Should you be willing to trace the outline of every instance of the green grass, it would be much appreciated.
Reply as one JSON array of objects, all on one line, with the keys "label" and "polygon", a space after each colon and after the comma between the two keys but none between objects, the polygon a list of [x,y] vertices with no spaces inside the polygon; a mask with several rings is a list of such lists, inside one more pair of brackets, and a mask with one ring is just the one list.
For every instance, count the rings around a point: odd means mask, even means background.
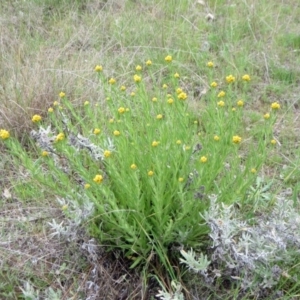
[{"label": "green grass", "polygon": [[[73,214],[62,210],[56,199],[83,193],[82,184],[89,183],[92,188],[87,190],[88,196],[99,206],[95,218],[84,225],[107,246],[122,248],[130,260],[123,263],[124,269],[136,261],[143,265],[152,266],[164,287],[170,287],[166,273],[157,266],[159,261],[168,269],[172,279],[181,280],[182,269],[177,266],[178,253],[171,250],[178,246],[179,230],[186,227],[179,217],[185,214],[175,204],[170,210],[168,204],[178,198],[192,200],[192,193],[180,188],[179,177],[186,181],[195,168],[200,175],[194,183],[196,188],[205,186],[205,196],[215,192],[224,203],[234,203],[240,207],[241,218],[255,216],[261,211],[267,213],[272,207],[272,203],[261,202],[259,195],[249,196],[250,185],[255,187],[256,176],[264,177],[264,182],[273,182],[270,191],[273,200],[282,191],[291,190],[287,198],[292,199],[296,206],[299,199],[299,100],[299,20],[300,8],[297,0],[281,1],[245,1],[234,3],[218,0],[205,1],[205,5],[189,0],[167,1],[78,1],[20,1],[1,1],[0,7],[3,17],[0,22],[1,41],[0,129],[9,130],[14,146],[1,142],[0,177],[0,206],[4,211],[1,222],[4,226],[1,235],[5,241],[22,233],[24,237],[43,236],[37,243],[50,242],[49,222],[53,219],[67,221]],[[19,249],[16,243],[0,245],[0,256],[4,258],[0,294],[7,299],[21,298],[25,280],[42,293],[49,287],[62,292],[65,298],[77,299],[76,287],[83,293],[87,293],[80,279],[89,275],[87,264],[78,271],[72,272],[73,282],[64,279],[76,266],[65,252],[59,257],[36,252],[27,244],[18,253],[25,258],[33,251],[38,258],[43,257],[46,267],[40,274],[35,266],[30,264],[21,269],[13,265],[8,245],[14,249]],[[99,127],[101,131],[99,139],[93,136],[93,141],[102,147],[107,135],[116,141],[117,151],[112,156],[114,164],[95,163],[84,150],[79,156],[64,141],[56,150],[71,163],[71,177],[57,170],[49,159],[40,157],[40,149],[32,141],[29,132],[39,127],[30,120],[34,114],[42,115],[42,125],[52,124],[55,135],[65,130],[58,107],[50,116],[47,110],[58,99],[65,108],[64,112],[69,116],[68,130],[78,132],[87,137],[91,136],[92,130]],[[134,210],[136,199],[149,199],[156,194],[156,199],[151,200],[154,207],[143,208],[146,218],[134,216],[126,220],[126,213],[115,212],[109,217],[103,209],[103,199],[109,200],[118,210]],[[19,206],[10,212],[17,217],[20,208],[23,215],[34,216],[33,207],[40,209],[46,215],[40,221],[17,223],[8,235],[9,223],[6,216],[14,201]],[[190,289],[205,292],[212,300],[220,291],[229,298],[240,293],[237,285],[223,286],[221,282],[213,288],[199,286]],[[177,104],[175,89],[179,86],[188,94],[188,100],[183,104],[180,116],[168,109],[166,93],[170,93]],[[278,290],[284,290],[287,300],[300,294],[298,285],[283,277],[276,286]],[[199,142],[203,148],[196,156],[183,157],[176,144],[176,140],[195,147]],[[146,153],[168,146],[174,154],[173,161],[168,156],[158,157],[155,161]],[[217,92],[223,89],[227,92],[224,109],[216,104],[220,100],[210,85],[213,80],[218,83]],[[96,174],[102,174],[107,190],[96,193],[93,179]],[[53,263],[66,267],[54,279],[47,276],[48,268]],[[263,115],[270,111],[270,105],[278,100],[282,109],[265,121]],[[142,65],[142,82],[138,87],[133,81],[136,65]],[[134,163],[138,166],[138,174],[143,174],[140,187],[134,180],[130,167]],[[299,260],[296,255],[294,261],[282,265],[293,277]],[[183,219],[199,223],[196,209],[185,207],[193,213]],[[131,299],[141,299],[147,282],[145,275],[139,291]],[[236,76],[236,82],[229,89],[224,78],[230,74]],[[242,136],[242,143],[234,148],[231,141],[233,135]],[[99,79],[93,69],[99,63],[105,68]],[[188,238],[185,247],[201,243],[201,239]],[[103,222],[107,235],[91,228]],[[251,75],[251,82],[246,86],[240,78],[245,74]],[[131,111],[119,116],[117,111],[119,107],[129,107]],[[149,216],[160,216],[162,208],[163,204],[165,214],[151,224]],[[146,148],[154,139],[161,142],[156,149]],[[171,66],[164,62],[165,55],[172,55],[173,59]],[[112,88],[106,82],[112,76],[118,83]],[[121,119],[123,123],[108,124],[108,118]],[[118,140],[111,133],[118,129],[122,134]],[[153,168],[155,174],[149,182],[147,172]],[[237,107],[236,101],[243,98],[244,108]],[[151,70],[145,66],[146,59],[152,59]],[[200,164],[199,159],[203,156],[208,158],[207,164]],[[162,83],[169,83],[168,92],[161,89]],[[206,63],[213,60],[215,67],[209,70]],[[63,90],[67,97],[60,100],[57,95]],[[268,142],[274,138],[279,142],[274,147]],[[181,75],[177,83],[173,76],[176,71]],[[218,144],[213,140],[214,134],[221,137]],[[205,19],[208,13],[214,15],[214,20]],[[232,113],[232,106],[238,108],[235,118]],[[121,85],[128,87],[125,92],[118,91]],[[207,168],[205,177],[201,175],[203,165]],[[206,203],[198,208],[201,212],[208,207]],[[154,288],[147,293],[149,298],[155,294]],[[163,114],[163,120],[155,120],[157,114]],[[67,283],[61,286],[55,281],[60,279]],[[115,240],[115,232],[119,232],[120,241]],[[129,244],[131,238],[142,243]],[[258,171],[256,175],[249,172],[253,167]],[[132,99],[129,95],[133,90],[137,94]],[[154,97],[159,98],[157,103],[150,101]],[[155,124],[149,132],[148,123]],[[135,290],[133,282],[127,279],[131,287]],[[167,223],[171,215],[174,223]],[[47,208],[56,213],[46,213]],[[82,105],[89,100],[90,106]],[[128,141],[141,147],[129,145]]]}]

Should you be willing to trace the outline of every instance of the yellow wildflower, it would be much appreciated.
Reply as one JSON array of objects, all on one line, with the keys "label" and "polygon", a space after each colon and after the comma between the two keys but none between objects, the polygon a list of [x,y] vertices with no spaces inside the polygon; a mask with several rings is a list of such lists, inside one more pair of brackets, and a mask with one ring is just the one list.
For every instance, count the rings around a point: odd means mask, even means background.
[{"label": "yellow wildflower", "polygon": [[174,75],[174,78],[178,78],[176,79],[180,78],[179,72],[178,74],[177,71]]},{"label": "yellow wildflower", "polygon": [[152,143],[152,147],[157,147],[158,146],[160,142],[159,141],[155,141],[155,139]]},{"label": "yellow wildflower", "polygon": [[59,104],[59,102],[58,101],[54,101],[53,104],[53,106],[58,106]]},{"label": "yellow wildflower", "polygon": [[221,107],[224,107],[225,106],[225,102],[224,101],[221,101],[217,102],[217,105]]},{"label": "yellow wildflower", "polygon": [[54,111],[52,107],[50,107],[49,109],[48,107],[48,112],[51,113]]},{"label": "yellow wildflower", "polygon": [[241,107],[245,105],[244,104],[243,100],[239,100],[238,102],[237,100],[237,106]]},{"label": "yellow wildflower", "polygon": [[258,171],[254,168],[253,168],[249,171],[254,174]]},{"label": "yellow wildflower", "polygon": [[238,144],[241,142],[242,138],[240,136],[236,135],[237,136],[233,136],[232,141],[233,143]]},{"label": "yellow wildflower", "polygon": [[110,78],[108,82],[108,83],[112,85],[116,83],[116,80],[114,78]]},{"label": "yellow wildflower", "polygon": [[133,170],[136,170],[137,169],[137,165],[135,164],[131,164],[130,168]]},{"label": "yellow wildflower", "polygon": [[152,65],[152,61],[151,60],[147,60],[146,63],[147,67],[148,66]]},{"label": "yellow wildflower", "polygon": [[157,97],[153,97],[152,100],[152,102],[157,102]]},{"label": "yellow wildflower", "polygon": [[88,189],[92,186],[88,183],[86,183],[84,186],[85,189]]},{"label": "yellow wildflower", "polygon": [[89,101],[85,101],[84,104],[84,106],[88,106],[89,105]]},{"label": "yellow wildflower", "polygon": [[168,85],[167,84],[163,84],[162,88],[165,89],[169,88],[168,87]]},{"label": "yellow wildflower", "polygon": [[103,69],[104,68],[100,65],[96,65],[94,69],[96,72],[101,72]]},{"label": "yellow wildflower", "polygon": [[214,63],[212,61],[208,61],[210,62],[207,62],[207,66],[211,68],[214,67]]},{"label": "yellow wildflower", "polygon": [[60,98],[64,98],[65,97],[65,93],[61,91],[59,94],[59,96]]},{"label": "yellow wildflower", "polygon": [[278,102],[274,102],[271,104],[271,108],[274,110],[280,109],[280,104]]},{"label": "yellow wildflower", "polygon": [[135,71],[141,71],[142,69],[143,68],[139,65],[137,65],[135,69],[137,70]]},{"label": "yellow wildflower", "polygon": [[64,211],[68,209],[68,205],[66,204],[64,205],[60,208]]},{"label": "yellow wildflower", "polygon": [[142,79],[141,76],[140,76],[136,74],[133,76],[133,78],[136,83],[141,82]]},{"label": "yellow wildflower", "polygon": [[98,128],[95,128],[93,132],[96,136],[98,134],[102,131]]},{"label": "yellow wildflower", "polygon": [[187,151],[191,149],[191,146],[185,145],[184,148],[185,151]]},{"label": "yellow wildflower", "polygon": [[109,118],[109,123],[114,123],[114,119],[112,117],[110,120]]},{"label": "yellow wildflower", "polygon": [[9,131],[2,129],[0,129],[0,138],[3,140],[7,139],[11,136],[10,135]]},{"label": "yellow wildflower", "polygon": [[124,107],[120,107],[119,109],[118,107],[118,111],[121,115],[122,114],[125,112],[125,108]]},{"label": "yellow wildflower", "polygon": [[217,87],[218,83],[217,85],[217,81],[216,83],[215,81],[211,83],[210,86],[213,87]]},{"label": "yellow wildflower", "polygon": [[130,96],[133,97],[135,96],[135,92],[131,92]]},{"label": "yellow wildflower", "polygon": [[55,141],[56,142],[61,141],[65,139],[65,137],[64,133],[60,133],[56,136]]},{"label": "yellow wildflower", "polygon": [[234,108],[233,106],[232,111],[235,112],[236,110],[235,106]]},{"label": "yellow wildflower", "polygon": [[93,181],[96,183],[100,184],[103,180],[103,176],[98,174],[94,177]]},{"label": "yellow wildflower", "polygon": [[242,80],[245,81],[250,81],[251,79],[249,75],[247,74],[246,74],[242,76]]},{"label": "yellow wildflower", "polygon": [[179,94],[183,92],[183,90],[182,89],[178,87],[176,90],[176,93]]},{"label": "yellow wildflower", "polygon": [[194,122],[195,125],[199,123],[198,122],[196,119]]},{"label": "yellow wildflower", "polygon": [[217,96],[219,98],[223,97],[227,94],[223,91],[220,91]]},{"label": "yellow wildflower", "polygon": [[158,114],[156,117],[156,119],[160,120],[161,118],[162,120],[163,116],[162,114]]},{"label": "yellow wildflower", "polygon": [[153,176],[154,174],[154,173],[151,169],[148,173],[148,176]]},{"label": "yellow wildflower", "polygon": [[184,178],[183,177],[179,177],[178,180],[179,182],[183,182],[184,180]]},{"label": "yellow wildflower", "polygon": [[174,100],[171,98],[170,97],[167,101],[168,104],[173,104]]},{"label": "yellow wildflower", "polygon": [[165,58],[166,63],[167,62],[171,62],[172,60],[172,56],[171,55],[167,55]]},{"label": "yellow wildflower", "polygon": [[202,156],[200,159],[201,164],[202,163],[206,163],[208,159],[206,156]]},{"label": "yellow wildflower", "polygon": [[106,158],[110,157],[112,153],[110,152],[112,151],[106,150],[105,150],[103,154],[105,158]]},{"label": "yellow wildflower", "polygon": [[44,152],[43,150],[41,154],[44,158],[45,157],[49,155],[49,152],[48,152],[44,150]]},{"label": "yellow wildflower", "polygon": [[177,140],[176,143],[178,145],[179,145],[183,142],[181,140]]},{"label": "yellow wildflower", "polygon": [[125,91],[126,90],[126,86],[122,85],[120,88],[121,91]]},{"label": "yellow wildflower", "polygon": [[186,100],[187,98],[187,94],[184,92],[180,92],[182,93],[178,94],[178,99],[182,100]]},{"label": "yellow wildflower", "polygon": [[270,141],[272,145],[274,145],[278,142],[274,139],[273,139]]},{"label": "yellow wildflower", "polygon": [[121,134],[120,131],[116,130],[113,132],[114,136],[119,136]]},{"label": "yellow wildflower", "polygon": [[32,122],[36,123],[41,121],[42,119],[43,118],[39,115],[34,115],[32,118]]},{"label": "yellow wildflower", "polygon": [[265,113],[267,114],[264,114],[263,118],[264,116],[264,119],[269,119],[270,118],[270,114],[269,113]]},{"label": "yellow wildflower", "polygon": [[214,138],[215,141],[219,141],[220,139],[221,138],[217,135],[215,135]]},{"label": "yellow wildflower", "polygon": [[231,75],[226,76],[226,82],[229,83],[233,83],[235,81],[235,77],[234,76],[230,74]]}]

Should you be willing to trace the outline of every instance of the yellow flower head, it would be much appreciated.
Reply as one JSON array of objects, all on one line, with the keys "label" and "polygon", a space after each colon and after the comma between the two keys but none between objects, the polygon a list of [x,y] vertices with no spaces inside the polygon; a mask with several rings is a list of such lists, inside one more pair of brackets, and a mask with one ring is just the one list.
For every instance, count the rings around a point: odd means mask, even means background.
[{"label": "yellow flower head", "polygon": [[180,78],[179,72],[178,74],[177,71],[174,75],[174,78],[178,78],[176,79]]},{"label": "yellow flower head", "polygon": [[163,84],[162,87],[163,89],[167,89],[168,87],[168,85],[167,84]]},{"label": "yellow flower head", "polygon": [[184,92],[180,92],[182,93],[178,94],[177,98],[178,96],[178,99],[182,100],[186,100],[187,98],[187,94]]},{"label": "yellow flower head", "polygon": [[249,75],[247,74],[246,74],[242,76],[242,80],[245,81],[250,81],[251,79]]},{"label": "yellow flower head", "polygon": [[119,113],[122,114],[125,112],[125,108],[124,107],[120,107],[118,110]]},{"label": "yellow flower head", "polygon": [[49,109],[48,107],[48,112],[51,113],[54,111],[52,107],[50,107]]},{"label": "yellow flower head", "polygon": [[217,87],[218,86],[217,81],[216,83],[215,81],[211,83],[210,86],[213,87]]},{"label": "yellow flower head", "polygon": [[167,101],[168,104],[173,104],[174,100],[171,98],[170,97]]},{"label": "yellow flower head", "polygon": [[217,96],[219,98],[223,97],[227,94],[223,91],[220,91]]},{"label": "yellow flower head", "polygon": [[122,85],[120,88],[121,91],[125,91],[126,90],[126,86]]},{"label": "yellow flower head", "polygon": [[217,135],[215,135],[214,138],[215,141],[219,141],[220,139],[221,138]]},{"label": "yellow flower head", "polygon": [[98,128],[95,128],[93,132],[96,136],[97,135],[102,131]]},{"label": "yellow flower head", "polygon": [[60,208],[64,211],[68,209],[68,205],[66,204],[64,205]]},{"label": "yellow flower head", "polygon": [[202,163],[206,163],[208,159],[206,156],[202,156],[200,159],[201,164]]},{"label": "yellow flower head", "polygon": [[85,101],[84,104],[84,106],[88,106],[89,105],[89,101]]},{"label": "yellow flower head", "polygon": [[195,119],[194,124],[197,125],[198,123],[197,119],[196,121]]},{"label": "yellow flower head", "polygon": [[179,145],[183,142],[181,140],[177,140],[176,143],[178,145]]},{"label": "yellow flower head", "polygon": [[135,69],[137,70],[135,71],[141,71],[142,69],[143,68],[139,65],[137,65]]},{"label": "yellow flower head", "polygon": [[133,76],[133,78],[136,83],[141,82],[142,79],[141,76],[140,76],[136,74]]},{"label": "yellow flower head", "polygon": [[184,178],[183,177],[179,177],[178,180],[179,182],[183,182],[184,180]]},{"label": "yellow flower head", "polygon": [[110,78],[108,82],[108,83],[112,85],[116,83],[116,80],[114,78]]},{"label": "yellow flower head", "polygon": [[130,95],[132,97],[136,96],[135,95],[135,92],[131,92]]},{"label": "yellow flower head", "polygon": [[103,69],[104,68],[100,65],[96,65],[94,69],[94,71],[99,72],[101,72]]},{"label": "yellow flower head", "polygon": [[116,130],[113,132],[114,136],[119,136],[120,135],[120,131]]},{"label": "yellow flower head", "polygon": [[86,183],[84,186],[85,189],[88,189],[92,186],[88,183]]},{"label": "yellow flower head", "polygon": [[176,91],[177,95],[181,94],[183,91],[181,88],[177,88]]},{"label": "yellow flower head", "polygon": [[44,158],[45,157],[49,155],[49,152],[48,152],[44,150],[44,152],[43,150],[41,154]]},{"label": "yellow flower head", "polygon": [[187,151],[191,149],[191,146],[187,145],[185,145],[184,148],[185,151]]},{"label": "yellow flower head", "polygon": [[61,141],[65,139],[65,137],[64,133],[60,133],[56,136],[55,141],[56,142],[57,142]]},{"label": "yellow flower head", "polygon": [[280,109],[280,104],[278,102],[274,102],[271,104],[271,108],[274,110],[276,110]]},{"label": "yellow flower head", "polygon": [[264,114],[263,118],[264,116],[264,119],[269,119],[270,118],[270,114],[269,113],[265,113],[267,114]]},{"label": "yellow flower head", "polygon": [[153,97],[152,100],[152,102],[157,102],[157,97]]},{"label": "yellow flower head", "polygon": [[54,101],[53,104],[53,106],[58,106],[59,104],[59,102],[58,101]]},{"label": "yellow flower head", "polygon": [[10,135],[9,131],[2,129],[0,129],[0,138],[3,140],[5,140],[9,138],[10,136]]},{"label": "yellow flower head", "polygon": [[133,170],[136,170],[137,169],[137,165],[135,164],[131,164],[130,168]]},{"label": "yellow flower head", "polygon": [[242,138],[240,136],[236,135],[237,136],[233,136],[232,141],[233,143],[238,144],[241,142]]},{"label": "yellow flower head", "polygon": [[149,172],[148,170],[148,176],[150,176],[150,177],[154,175],[154,173],[151,169]]},{"label": "yellow flower head", "polygon": [[98,174],[94,177],[93,181],[98,184],[100,184],[103,180],[103,176]]},{"label": "yellow flower head", "polygon": [[114,123],[114,119],[112,118],[110,119],[109,120],[110,125],[112,123]]},{"label": "yellow flower head", "polygon": [[155,141],[155,139],[152,143],[152,147],[157,147],[158,146],[160,142],[159,141]]},{"label": "yellow flower head", "polygon": [[270,141],[272,145],[276,145],[277,141],[274,139],[273,139]]},{"label": "yellow flower head", "polygon": [[32,122],[36,123],[41,121],[42,119],[43,118],[39,115],[34,115],[32,118]]},{"label": "yellow flower head", "polygon": [[233,75],[230,75],[226,76],[226,82],[229,83],[233,83],[235,81],[235,77]]},{"label": "yellow flower head", "polygon": [[224,101],[221,101],[217,102],[217,105],[221,107],[224,107],[225,106],[225,102]]},{"label": "yellow flower head", "polygon": [[211,67],[210,68],[214,67],[214,63],[212,61],[208,61],[210,62],[207,62],[207,67]]},{"label": "yellow flower head", "polygon": [[61,91],[59,94],[59,96],[60,98],[64,98],[65,97],[65,93]]},{"label": "yellow flower head", "polygon": [[148,66],[152,65],[152,61],[151,60],[147,60],[146,63],[147,67]]},{"label": "yellow flower head", "polygon": [[162,120],[163,116],[162,114],[158,114],[156,117],[156,119],[160,120],[161,118]]},{"label": "yellow flower head", "polygon": [[165,57],[165,61],[168,62],[172,62],[172,56],[170,55],[168,55]]},{"label": "yellow flower head", "polygon": [[235,106],[234,108],[233,106],[232,111],[235,112],[236,110]]},{"label": "yellow flower head", "polygon": [[112,151],[106,150],[105,150],[103,154],[105,158],[106,158],[110,157],[112,153],[110,152]]},{"label": "yellow flower head", "polygon": [[244,106],[244,104],[243,100],[239,100],[238,102],[237,100],[237,106],[242,107]]},{"label": "yellow flower head", "polygon": [[258,171],[254,168],[253,168],[249,171],[254,174]]}]

